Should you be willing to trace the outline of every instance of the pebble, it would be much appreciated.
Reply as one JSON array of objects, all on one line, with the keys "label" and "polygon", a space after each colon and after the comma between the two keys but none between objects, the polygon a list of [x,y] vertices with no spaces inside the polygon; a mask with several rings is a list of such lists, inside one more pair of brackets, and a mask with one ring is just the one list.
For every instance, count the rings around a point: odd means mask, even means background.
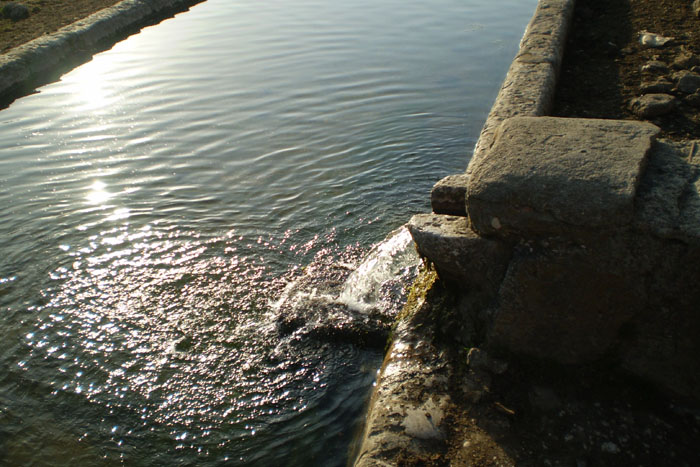
[{"label": "pebble", "polygon": [[700,0],[695,0],[692,5],[692,8],[694,13],[696,17],[700,18]]},{"label": "pebble", "polygon": [[604,442],[601,446],[601,450],[606,453],[612,454],[616,454],[620,453],[620,449],[615,443],[608,441],[609,442]]},{"label": "pebble", "polygon": [[644,119],[651,118],[667,114],[674,110],[675,106],[675,99],[672,95],[656,93],[654,94],[646,94],[640,97],[633,99],[630,103],[630,108],[634,114]]},{"label": "pebble", "polygon": [[673,68],[680,69],[690,69],[691,67],[700,65],[700,58],[696,55],[684,48],[683,47],[680,53],[674,60],[672,64]]},{"label": "pebble", "polygon": [[651,82],[643,82],[641,86],[641,90],[642,94],[662,93],[666,94],[672,92],[673,88],[673,83],[663,78],[660,78],[655,81]]},{"label": "pebble", "polygon": [[640,44],[648,47],[657,48],[662,47],[669,42],[674,39],[671,37],[665,37],[661,35],[654,33],[646,31],[639,31],[639,40]]},{"label": "pebble", "polygon": [[652,60],[641,67],[642,72],[651,73],[667,73],[669,70],[668,66],[663,62],[656,60]]},{"label": "pebble", "polygon": [[8,2],[2,9],[2,16],[11,20],[16,21],[28,18],[29,16],[29,11],[28,7],[22,4],[17,3],[13,2]]},{"label": "pebble", "polygon": [[677,82],[676,86],[678,91],[682,92],[686,94],[692,94],[699,90],[700,90],[700,75],[698,74],[687,71],[682,71],[675,75]]},{"label": "pebble", "polygon": [[700,108],[700,91],[693,93],[684,97],[684,101],[690,105],[694,107],[696,107]]}]

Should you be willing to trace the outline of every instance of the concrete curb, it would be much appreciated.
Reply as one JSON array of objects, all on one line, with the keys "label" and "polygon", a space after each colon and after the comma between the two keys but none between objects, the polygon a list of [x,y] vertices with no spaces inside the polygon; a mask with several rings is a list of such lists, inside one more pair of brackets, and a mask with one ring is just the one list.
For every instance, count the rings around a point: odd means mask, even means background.
[{"label": "concrete curb", "polygon": [[96,53],[110,48],[117,42],[147,26],[186,10],[204,0],[124,0],[119,3],[73,23],[51,34],[43,36],[17,47],[6,54],[0,56],[0,108],[6,107],[17,98],[31,93],[39,86],[54,81],[62,74],[80,64],[87,62]]}]

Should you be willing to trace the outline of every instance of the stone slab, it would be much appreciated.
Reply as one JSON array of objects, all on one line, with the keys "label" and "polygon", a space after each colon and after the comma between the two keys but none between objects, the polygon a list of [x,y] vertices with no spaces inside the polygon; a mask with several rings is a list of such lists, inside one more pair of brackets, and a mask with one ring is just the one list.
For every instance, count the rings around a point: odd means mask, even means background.
[{"label": "stone slab", "polygon": [[497,290],[504,275],[511,252],[510,246],[503,242],[480,237],[468,227],[468,221],[466,217],[432,214],[420,214],[413,217],[407,226],[422,257],[428,258],[434,265],[441,279],[460,286],[461,290],[468,290],[476,294],[492,295]]},{"label": "stone slab", "polygon": [[539,63],[530,63],[519,61],[514,61],[511,66],[495,102],[482,129],[466,173],[471,173],[473,165],[488,153],[494,142],[497,130],[501,123],[508,118],[521,115],[530,116],[539,116],[547,114],[551,110],[556,84],[556,77],[557,71],[553,64],[547,62]]},{"label": "stone slab", "polygon": [[[435,339],[435,326],[431,324],[435,311],[431,299],[424,297],[420,300],[409,301],[404,312],[404,318],[397,323],[392,343],[386,354],[369,407],[360,450],[353,465],[357,467],[397,466],[397,456],[401,453],[409,457],[428,458],[446,449],[447,422],[444,415],[453,404],[449,396],[449,370],[444,353],[440,353],[433,343]],[[435,276],[422,278],[422,286],[429,290],[435,281]]]},{"label": "stone slab", "polygon": [[456,174],[450,175],[442,179],[435,184],[431,191],[431,207],[433,212],[437,214],[443,214],[459,216],[466,216],[466,196],[469,176],[466,174]]},{"label": "stone slab", "polygon": [[552,360],[565,364],[577,364],[595,361],[614,349],[621,327],[646,306],[646,295],[642,272],[647,270],[632,261],[635,251],[645,251],[626,238],[620,238],[596,247],[573,246],[521,247],[516,249],[499,291],[498,304],[488,334],[488,342],[490,346],[517,354]]},{"label": "stone slab", "polygon": [[474,230],[483,235],[553,235],[626,226],[633,220],[635,194],[647,161],[648,154],[659,131],[659,127],[643,122],[545,117],[515,117],[505,121],[499,129],[492,150],[477,162],[472,170],[467,199],[467,209]]},{"label": "stone slab", "polygon": [[691,245],[700,246],[700,156],[700,141],[678,142],[658,141],[650,153],[648,167],[639,187],[636,200],[635,227],[642,232],[647,232],[657,237],[679,240]]}]

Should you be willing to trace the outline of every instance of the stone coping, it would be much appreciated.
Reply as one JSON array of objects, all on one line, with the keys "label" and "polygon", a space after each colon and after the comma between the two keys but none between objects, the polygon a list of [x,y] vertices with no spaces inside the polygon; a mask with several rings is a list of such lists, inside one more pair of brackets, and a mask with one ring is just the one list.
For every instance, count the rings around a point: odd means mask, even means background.
[{"label": "stone coping", "polygon": [[552,107],[560,68],[562,61],[568,33],[573,17],[575,0],[540,0],[521,40],[519,50],[510,66],[496,99],[482,129],[466,172],[463,176],[449,176],[436,184],[431,194],[431,204],[435,213],[466,216],[464,203],[460,200],[466,192],[466,186],[474,165],[492,146],[498,129],[503,121],[513,116],[547,116]]},{"label": "stone coping", "polygon": [[515,116],[547,116],[553,104],[559,72],[566,44],[566,40],[573,17],[575,0],[540,0],[520,43],[520,48],[511,65],[481,132],[466,173],[471,173],[472,166],[478,160],[492,147],[498,126],[506,119]]},{"label": "stone coping", "polygon": [[39,86],[54,81],[62,74],[77,66],[90,60],[93,54],[108,49],[120,40],[150,24],[154,24],[177,13],[184,11],[204,0],[124,0],[114,6],[106,8],[62,28],[55,32],[38,38],[19,46],[0,56],[0,108],[6,107],[17,98],[31,93]]},{"label": "stone coping", "polygon": [[647,164],[648,155],[660,129],[648,122],[548,117],[513,117],[504,121],[497,133],[492,148],[473,165],[466,199],[471,228],[481,235],[508,235],[509,231],[517,236],[529,238],[545,235],[567,235],[573,237],[586,232],[610,230],[631,225],[634,216],[636,192]]}]

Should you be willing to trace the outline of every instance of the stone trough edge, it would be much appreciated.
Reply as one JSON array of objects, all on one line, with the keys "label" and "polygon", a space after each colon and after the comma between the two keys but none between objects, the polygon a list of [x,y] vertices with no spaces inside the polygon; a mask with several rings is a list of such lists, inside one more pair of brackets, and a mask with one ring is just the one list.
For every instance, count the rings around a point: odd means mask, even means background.
[{"label": "stone trough edge", "polygon": [[[467,178],[471,171],[472,164],[490,149],[493,144],[496,131],[505,119],[515,116],[543,116],[548,114],[552,106],[568,32],[572,22],[575,0],[539,0],[521,41],[519,50],[511,64],[498,94],[482,129],[466,172]],[[368,408],[365,415],[365,425],[360,445],[354,462],[354,466],[375,466],[394,465],[397,455],[419,445],[422,440],[413,438],[406,428],[411,415],[436,397],[441,399],[445,396],[435,388],[419,388],[426,381],[415,378],[409,373],[401,377],[384,378],[386,369],[397,365],[418,368],[422,366],[419,352],[411,358],[402,352],[396,352],[400,348],[411,348],[413,343],[420,339],[416,330],[410,326],[403,326],[404,332],[396,334],[383,364]],[[416,407],[407,407],[406,394],[411,392],[427,394],[425,401],[416,401]],[[442,378],[441,372],[426,368],[422,376],[427,379],[438,380]],[[393,401],[406,413],[386,415],[389,401]],[[432,426],[438,433],[442,427]],[[408,360],[416,360],[411,364]],[[391,436],[383,436],[384,432]]]},{"label": "stone trough edge", "polygon": [[515,116],[541,116],[548,115],[552,107],[569,29],[572,23],[575,0],[539,0],[534,13],[521,40],[519,50],[511,64],[497,96],[483,126],[467,169],[469,174],[474,162],[489,150],[493,144],[496,131],[505,119]]},{"label": "stone trough edge", "polygon": [[94,54],[110,48],[116,43],[148,25],[156,23],[177,13],[186,11],[192,6],[205,0],[125,0],[66,26],[53,33],[42,36],[19,46],[0,56],[0,108],[4,108],[17,98],[30,94],[38,87],[58,79],[60,75],[81,64],[89,61]]}]

